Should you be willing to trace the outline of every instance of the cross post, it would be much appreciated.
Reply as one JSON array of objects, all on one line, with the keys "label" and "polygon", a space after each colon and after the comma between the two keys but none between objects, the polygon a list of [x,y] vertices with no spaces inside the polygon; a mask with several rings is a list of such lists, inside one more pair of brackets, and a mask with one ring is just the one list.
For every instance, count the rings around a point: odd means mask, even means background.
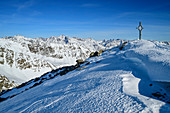
[{"label": "cross post", "polygon": [[139,22],[139,26],[135,28],[139,30],[139,40],[141,40],[141,32],[143,28],[144,30],[144,27],[142,27],[141,22]]}]

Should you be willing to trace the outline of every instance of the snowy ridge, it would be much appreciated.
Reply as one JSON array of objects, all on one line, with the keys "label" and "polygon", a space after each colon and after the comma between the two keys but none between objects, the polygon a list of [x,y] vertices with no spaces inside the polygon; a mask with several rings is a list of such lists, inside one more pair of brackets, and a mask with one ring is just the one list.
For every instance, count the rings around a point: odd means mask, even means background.
[{"label": "snowy ridge", "polygon": [[170,82],[170,74],[168,74],[170,70],[170,46],[168,46],[164,44],[162,44],[156,41],[149,41],[144,40],[140,41],[135,41],[128,43],[128,44],[125,48],[124,55],[126,60],[130,60],[130,61],[138,63],[137,67],[138,66],[142,67],[140,68],[144,68],[147,70],[145,70],[148,75],[152,81],[162,81]]},{"label": "snowy ridge", "polygon": [[[87,65],[83,65],[75,70],[71,71],[67,73],[62,76],[57,76],[52,79],[44,81],[44,82],[19,94],[0,103],[0,112],[56,112],[99,112],[117,112],[134,113],[139,112],[144,113],[148,112],[161,113],[170,113],[170,104],[169,76],[170,70],[166,70],[166,68],[169,68],[169,46],[165,44],[160,43],[156,41],[136,40],[125,44],[121,50],[116,47],[105,51],[102,55],[98,57],[93,57],[86,60],[91,63]],[[1,98],[4,98],[18,91],[15,89],[1,95]],[[153,72],[152,67],[160,67],[159,74],[153,75],[152,72]],[[154,81],[159,81],[159,80],[165,83],[163,88],[159,83]],[[48,73],[46,75],[52,75],[54,74]],[[26,88],[27,86],[22,87]],[[159,75],[160,73],[162,77]],[[167,73],[163,72],[166,71]]]},{"label": "snowy ridge", "polygon": [[62,76],[71,71],[76,70],[74,69],[81,67],[79,66],[84,66],[80,64],[88,65],[91,62],[82,61],[84,62],[80,62],[75,65],[70,66],[66,66],[58,69],[53,70],[50,72],[48,72],[42,75],[41,76],[28,81],[28,82],[23,83],[20,85],[12,89],[6,90],[0,93],[0,102],[3,101],[5,101],[7,99],[12,98],[17,95],[18,95],[34,87],[41,84],[47,80],[53,79],[55,77],[59,75]]},{"label": "snowy ridge", "polygon": [[[106,49],[114,47],[118,45],[124,41],[122,40],[111,40],[107,43],[103,41],[96,41],[92,39],[82,39],[74,37],[72,38],[62,35],[58,37],[53,36],[49,38],[37,38],[33,39],[18,35],[11,37],[5,37],[0,39],[0,74],[1,74],[7,77],[10,81],[14,81],[15,83],[20,84],[25,82],[36,77],[38,77],[45,73],[63,66],[75,65],[77,59],[84,59],[88,58],[91,52],[99,51],[101,49],[105,50]],[[112,44],[110,46],[106,46],[107,44],[108,43]]]}]

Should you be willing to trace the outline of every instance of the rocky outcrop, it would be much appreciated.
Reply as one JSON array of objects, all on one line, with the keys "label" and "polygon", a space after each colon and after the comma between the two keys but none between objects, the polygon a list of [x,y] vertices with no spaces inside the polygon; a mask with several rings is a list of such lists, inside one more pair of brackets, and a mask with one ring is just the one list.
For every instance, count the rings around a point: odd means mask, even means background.
[{"label": "rocky outcrop", "polygon": [[98,50],[100,51],[92,52],[89,57],[95,57],[100,55],[105,51],[102,50]]},{"label": "rocky outcrop", "polygon": [[0,48],[0,64],[4,64],[5,63],[11,67],[15,67],[21,69],[19,70],[27,69],[31,69],[35,71],[36,73],[36,71],[40,71],[41,68],[45,68],[46,67],[51,68],[49,63],[46,61],[35,58],[37,57],[32,57],[29,55],[21,53],[14,53],[14,51],[12,50],[1,47]]},{"label": "rocky outcrop", "polygon": [[119,47],[119,48],[121,51],[124,47],[128,42],[127,43],[126,41],[122,43]]},{"label": "rocky outcrop", "polygon": [[4,56],[5,48],[1,47],[0,48],[0,64],[4,64],[5,60],[4,62]]},{"label": "rocky outcrop", "polygon": [[12,67],[12,66],[14,62],[14,51],[12,51],[12,50],[1,47],[0,48],[0,64],[4,64],[6,60],[6,63]]},{"label": "rocky outcrop", "polygon": [[15,82],[14,81],[10,81],[6,76],[0,74],[0,93],[4,90],[10,89],[14,87],[15,87]]},{"label": "rocky outcrop", "polygon": [[161,42],[167,45],[170,45],[170,42],[166,41],[163,41]]},{"label": "rocky outcrop", "polygon": [[77,64],[75,65],[79,65],[87,62],[88,61],[84,61],[81,59],[76,60]]}]

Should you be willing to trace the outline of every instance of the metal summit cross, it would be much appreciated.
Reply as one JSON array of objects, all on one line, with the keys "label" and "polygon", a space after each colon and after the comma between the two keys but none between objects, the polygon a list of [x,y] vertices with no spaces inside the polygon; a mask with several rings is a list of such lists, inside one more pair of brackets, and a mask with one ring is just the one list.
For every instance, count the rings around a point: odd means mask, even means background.
[{"label": "metal summit cross", "polygon": [[141,40],[141,33],[142,29],[144,29],[141,24],[141,22],[139,22],[139,26],[135,28],[139,30],[139,40]]}]

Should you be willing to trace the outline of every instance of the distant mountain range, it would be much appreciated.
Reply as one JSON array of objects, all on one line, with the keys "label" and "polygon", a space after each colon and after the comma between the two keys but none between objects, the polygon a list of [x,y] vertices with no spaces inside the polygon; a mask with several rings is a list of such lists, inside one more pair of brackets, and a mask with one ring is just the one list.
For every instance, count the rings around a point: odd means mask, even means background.
[{"label": "distant mountain range", "polygon": [[[116,39],[118,40],[108,40],[98,41],[91,39],[83,39],[74,37],[72,38],[62,35],[58,37],[53,36],[49,38],[36,38],[34,39],[25,37],[20,35],[16,35],[16,36],[0,38],[0,74],[3,76],[8,78],[10,82],[7,86],[15,86],[16,84],[20,84],[36,77],[38,77],[43,74],[57,68],[64,66],[74,65],[76,64],[76,60],[81,59],[83,60],[89,57],[90,53],[96,51],[109,49],[117,46],[124,42],[124,40]],[[1,89],[5,89],[8,87],[4,87],[2,80],[0,83],[1,83],[0,87]]]}]

